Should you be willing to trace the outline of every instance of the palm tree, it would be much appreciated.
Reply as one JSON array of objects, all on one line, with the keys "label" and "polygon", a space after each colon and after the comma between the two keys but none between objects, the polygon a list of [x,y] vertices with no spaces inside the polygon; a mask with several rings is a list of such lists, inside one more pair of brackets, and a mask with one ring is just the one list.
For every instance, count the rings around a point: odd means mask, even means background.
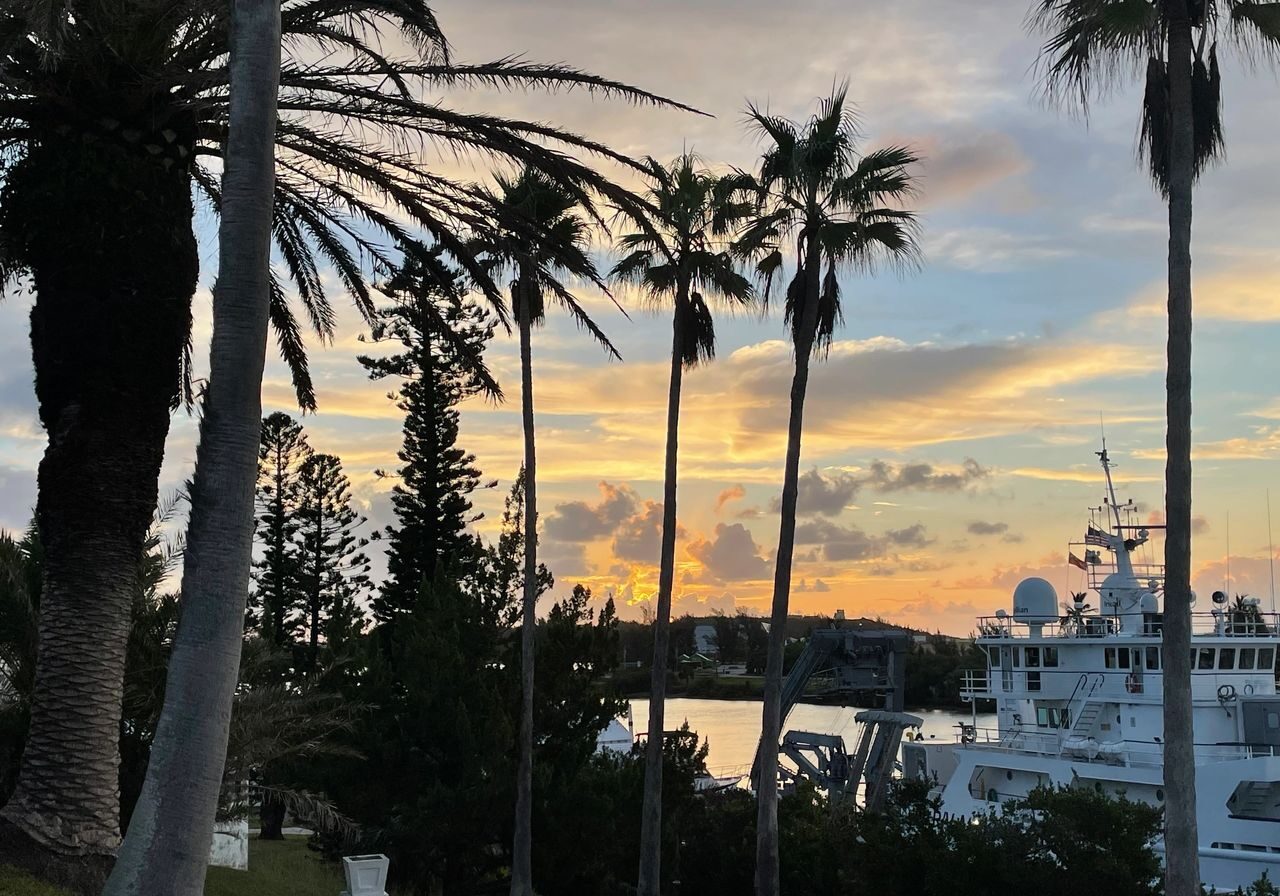
[{"label": "palm tree", "polygon": [[879,261],[906,267],[918,261],[915,214],[899,206],[915,192],[908,168],[919,160],[909,148],[896,146],[859,154],[860,133],[846,102],[846,86],[841,86],[820,104],[818,112],[802,125],[750,107],[748,121],[767,145],[754,183],[760,209],[739,238],[739,251],[756,259],[765,298],[784,266],[784,247],[795,251],[795,270],[786,290],[785,319],[790,328],[795,355],[770,632],[765,677],[761,746],[759,755],[756,896],[775,896],[780,891],[776,788],[782,676],[794,540],[804,405],[812,356],[826,354],[841,316],[838,272],[844,269],[872,270]]},{"label": "palm tree", "polygon": [[[86,0],[72,4],[14,0],[0,5],[0,278],[25,275],[33,287],[32,340],[40,418],[50,438],[39,472],[38,527],[47,555],[31,734],[19,787],[3,814],[27,837],[72,855],[109,853],[118,843],[116,739],[132,582],[152,512],[171,408],[191,395],[190,325],[199,264],[192,217],[196,202],[221,206],[219,173],[229,112],[229,6],[219,0]],[[304,410],[315,404],[304,356],[302,319],[326,341],[335,326],[319,267],[327,263],[367,317],[374,313],[366,275],[391,268],[393,247],[424,231],[469,270],[502,313],[501,295],[455,235],[462,229],[485,226],[490,210],[474,189],[419,167],[424,147],[506,159],[544,171],[572,193],[596,190],[627,206],[630,196],[564,150],[622,158],[599,144],[546,124],[462,111],[433,98],[445,89],[499,84],[584,89],[637,102],[665,103],[663,98],[563,66],[504,59],[472,66],[457,63],[426,0],[283,0],[282,29],[286,39],[276,144],[274,236],[281,269],[272,279],[270,316]],[[378,31],[404,37],[400,56],[384,53]],[[297,314],[286,300],[284,282],[291,281],[302,305]]]},{"label": "palm tree", "polygon": [[638,885],[639,896],[657,896],[660,890],[664,708],[670,619],[675,561],[678,434],[683,370],[713,359],[715,350],[714,324],[704,293],[741,306],[753,301],[751,282],[738,273],[730,253],[719,243],[733,225],[749,212],[750,206],[734,200],[741,178],[716,176],[698,167],[698,158],[686,152],[666,168],[650,159],[650,186],[644,198],[656,209],[652,230],[626,234],[618,242],[625,255],[612,269],[611,277],[641,288],[652,301],[673,303],[673,334],[666,437],[663,519],[658,598],[653,623],[654,643]]},{"label": "palm tree", "polygon": [[587,251],[589,224],[576,210],[581,204],[578,198],[535,169],[526,168],[515,178],[498,177],[498,191],[486,193],[498,210],[498,229],[478,238],[473,247],[491,273],[510,272],[510,299],[518,324],[521,365],[521,389],[524,444],[524,554],[521,653],[522,704],[511,882],[511,896],[533,896],[532,871],[532,788],[536,606],[539,583],[537,553],[536,455],[531,350],[532,326],[545,322],[546,298],[551,296],[614,357],[619,357],[613,345],[586,312],[564,281],[566,275],[604,285]]},{"label": "palm tree", "polygon": [[268,333],[277,91],[281,72],[281,10],[279,0],[232,0],[231,97],[219,241],[219,274],[214,296],[210,383],[205,395],[184,560],[181,621],[170,657],[165,696],[143,788],[103,896],[141,896],[153,893],[202,894],[209,846],[224,774],[230,722],[240,664],[245,606],[249,586],[261,426],[261,389]]},{"label": "palm tree", "polygon": [[1276,3],[1240,0],[1037,0],[1029,17],[1031,27],[1047,34],[1041,55],[1046,93],[1087,107],[1090,97],[1143,73],[1144,87],[1138,145],[1157,188],[1168,203],[1169,237],[1168,261],[1167,426],[1164,640],[1164,733],[1166,889],[1170,896],[1193,896],[1200,888],[1195,805],[1190,666],[1191,458],[1191,344],[1192,310],[1191,255],[1192,192],[1195,178],[1223,149],[1217,38],[1230,38],[1248,56],[1280,50],[1280,19]]}]

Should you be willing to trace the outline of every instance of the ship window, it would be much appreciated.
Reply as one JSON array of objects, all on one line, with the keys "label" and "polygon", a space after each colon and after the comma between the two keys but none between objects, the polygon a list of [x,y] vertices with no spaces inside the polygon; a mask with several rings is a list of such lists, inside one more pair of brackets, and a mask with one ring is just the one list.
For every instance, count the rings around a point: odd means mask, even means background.
[{"label": "ship window", "polygon": [[1112,647],[1106,647],[1104,653],[1104,660],[1105,668],[1112,669],[1116,668],[1116,649]]},{"label": "ship window", "polygon": [[1027,647],[1025,650],[1025,665],[1029,668],[1038,668],[1040,665],[1040,649],[1037,647]]},{"label": "ship window", "polygon": [[1219,649],[1218,670],[1232,670],[1235,668],[1236,648],[1224,648]]},{"label": "ship window", "polygon": [[1157,647],[1147,647],[1145,655],[1145,665],[1148,670],[1158,670],[1160,667],[1160,649]]},{"label": "ship window", "polygon": [[1252,670],[1255,665],[1255,648],[1241,648],[1239,652],[1239,663],[1238,668],[1242,670]]},{"label": "ship window", "polygon": [[1037,707],[1037,725],[1040,727],[1051,727],[1049,715],[1049,709],[1045,707]]},{"label": "ship window", "polygon": [[1047,668],[1053,668],[1058,666],[1058,648],[1054,647],[1043,647],[1043,665]]},{"label": "ship window", "polygon": [[1126,669],[1130,668],[1130,651],[1122,648],[1118,652],[1118,658],[1119,668]]},{"label": "ship window", "polygon": [[1258,653],[1257,669],[1271,671],[1274,663],[1274,652],[1273,648],[1259,648]]},{"label": "ship window", "polygon": [[1212,648],[1200,648],[1197,668],[1200,670],[1211,670],[1215,668],[1214,658],[1215,650]]},{"label": "ship window", "polygon": [[1041,690],[1041,673],[1038,671],[1027,671],[1027,689],[1030,691],[1037,691]]},{"label": "ship window", "polygon": [[1001,664],[1000,659],[1000,648],[996,647],[989,648],[990,664],[992,668],[1000,668]]},{"label": "ship window", "polygon": [[1015,647],[1012,651],[1012,666],[1017,669],[1021,664],[1021,648]]},{"label": "ship window", "polygon": [[1267,729],[1274,730],[1280,729],[1280,713],[1272,712],[1267,712]]}]

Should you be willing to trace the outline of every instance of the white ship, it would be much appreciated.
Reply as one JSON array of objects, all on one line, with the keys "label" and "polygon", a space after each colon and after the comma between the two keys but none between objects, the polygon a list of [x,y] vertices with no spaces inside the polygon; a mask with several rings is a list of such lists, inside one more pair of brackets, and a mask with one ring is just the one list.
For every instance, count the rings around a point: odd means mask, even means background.
[{"label": "white ship", "polygon": [[[1159,806],[1163,804],[1162,620],[1160,602],[1163,567],[1152,560],[1151,527],[1140,525],[1134,504],[1117,504],[1106,449],[1099,453],[1106,478],[1107,498],[1093,512],[1084,542],[1071,546],[1070,561],[1089,587],[1060,606],[1054,587],[1041,577],[1023,580],[1014,591],[1012,612],[979,619],[977,643],[986,652],[987,670],[967,673],[962,692],[966,700],[995,701],[997,729],[965,725],[954,743],[914,741],[902,744],[903,774],[934,781],[945,813],[964,816],[989,811],[1040,786],[1086,787]],[[1280,880],[1280,698],[1276,690],[1277,614],[1261,612],[1256,598],[1230,599],[1216,591],[1208,612],[1193,612],[1192,681],[1200,867],[1204,883],[1225,891],[1254,882],[1265,870],[1272,881]]]}]

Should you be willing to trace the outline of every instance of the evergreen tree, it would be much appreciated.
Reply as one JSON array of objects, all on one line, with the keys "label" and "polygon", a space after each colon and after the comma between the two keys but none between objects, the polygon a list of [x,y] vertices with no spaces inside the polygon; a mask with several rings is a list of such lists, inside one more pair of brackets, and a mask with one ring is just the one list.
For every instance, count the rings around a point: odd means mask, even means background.
[{"label": "evergreen tree", "polygon": [[480,392],[499,394],[481,356],[494,327],[486,311],[464,300],[465,288],[461,274],[443,262],[439,248],[409,247],[403,265],[382,289],[393,298],[393,304],[379,310],[373,341],[397,343],[401,349],[385,357],[358,357],[372,380],[398,378],[401,384],[387,395],[404,414],[403,442],[397,456],[402,466],[393,475],[377,470],[377,475],[397,477],[391,498],[399,525],[387,528],[388,579],[373,603],[375,617],[384,623],[410,611],[424,582],[435,583],[440,572],[464,579],[478,562],[482,551],[478,540],[466,527],[482,517],[473,513],[469,495],[477,488],[492,487],[497,483],[483,483],[473,455],[458,447],[459,403]]},{"label": "evergreen tree", "polygon": [[296,541],[299,523],[297,514],[301,467],[313,454],[300,424],[287,414],[278,411],[264,418],[261,433],[256,501],[258,510],[257,539],[262,549],[261,558],[254,563],[253,577],[256,587],[249,599],[246,627],[257,630],[271,644],[280,648],[292,641],[296,631],[291,619],[291,611],[297,599],[300,571]]},{"label": "evergreen tree", "polygon": [[[357,537],[354,531],[366,521],[352,507],[349,481],[337,456],[322,453],[310,455],[301,465],[298,474],[298,498],[294,544],[298,560],[299,588],[292,625],[307,632],[307,647],[304,661],[300,665],[314,672],[318,663],[322,632],[351,633],[362,628],[363,616],[357,599],[369,588],[369,560],[363,550],[368,542]],[[335,651],[339,644],[328,644]]]}]

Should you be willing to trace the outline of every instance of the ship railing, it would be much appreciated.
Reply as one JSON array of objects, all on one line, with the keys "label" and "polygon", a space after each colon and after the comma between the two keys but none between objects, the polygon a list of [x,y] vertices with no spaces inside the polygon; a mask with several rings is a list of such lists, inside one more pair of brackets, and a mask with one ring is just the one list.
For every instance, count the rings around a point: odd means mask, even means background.
[{"label": "ship railing", "polygon": [[992,691],[991,675],[988,669],[967,669],[962,671],[962,679],[960,685],[960,696],[966,703],[977,697],[983,697],[990,696]]},{"label": "ship railing", "polygon": [[[995,752],[1010,753],[1027,753],[1056,756],[1064,751],[1056,733],[1046,733],[1033,729],[1022,728],[1001,732],[995,729],[965,727],[970,733],[963,732],[957,735],[956,742]],[[1153,741],[1125,741],[1109,744],[1099,743],[1098,747],[1105,747],[1093,759],[1086,759],[1073,750],[1072,761],[1140,768],[1160,768],[1163,763],[1163,745]],[[1263,744],[1233,743],[1197,744],[1194,748],[1196,763],[1200,764],[1280,756],[1280,747]]]},{"label": "ship railing", "polygon": [[[1280,638],[1280,613],[1226,609],[1221,611],[1199,612],[1192,613],[1192,632],[1198,636],[1265,638]],[[1039,636],[1047,638],[1061,638],[1084,639],[1112,637],[1120,631],[1120,620],[1116,617],[1095,614],[1076,617],[1069,615],[1059,620],[1037,624]],[[1016,622],[1012,616],[984,616],[977,619],[977,637],[988,640],[1024,638],[1033,630],[1024,623]],[[1161,637],[1163,627],[1162,613],[1146,614],[1141,627],[1142,636]]]}]

